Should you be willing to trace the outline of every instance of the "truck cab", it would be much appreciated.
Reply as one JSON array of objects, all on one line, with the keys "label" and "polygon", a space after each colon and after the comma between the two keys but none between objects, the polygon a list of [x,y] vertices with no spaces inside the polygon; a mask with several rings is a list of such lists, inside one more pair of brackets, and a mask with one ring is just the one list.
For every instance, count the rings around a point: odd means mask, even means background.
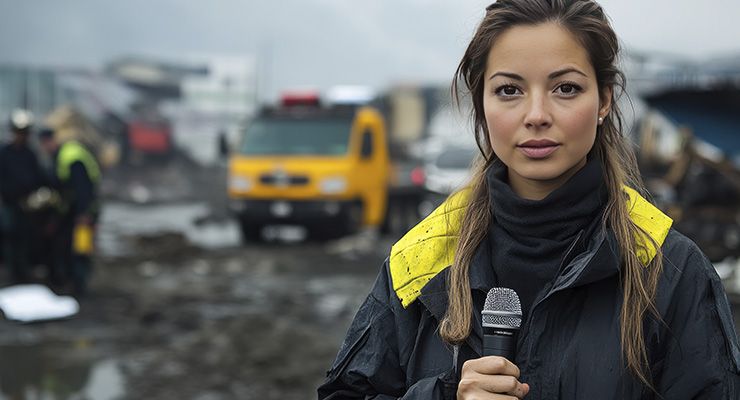
[{"label": "truck cab", "polygon": [[229,160],[228,192],[231,210],[238,218],[243,237],[247,241],[260,240],[262,228],[268,225],[301,225],[317,236],[334,236],[354,232],[365,226],[379,226],[384,220],[387,205],[389,172],[389,159],[385,124],[382,115],[374,108],[364,105],[322,105],[318,95],[308,93],[284,94],[280,105],[263,109],[242,132],[238,147]]}]

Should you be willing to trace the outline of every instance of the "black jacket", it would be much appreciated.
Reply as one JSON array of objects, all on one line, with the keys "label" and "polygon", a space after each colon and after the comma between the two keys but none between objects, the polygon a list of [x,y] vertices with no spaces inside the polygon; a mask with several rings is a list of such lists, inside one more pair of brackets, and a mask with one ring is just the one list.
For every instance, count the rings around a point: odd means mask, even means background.
[{"label": "black jacket", "polygon": [[83,162],[75,162],[70,167],[70,177],[68,181],[59,183],[59,188],[67,204],[71,208],[67,211],[70,215],[76,217],[85,214],[95,214],[96,191],[95,185],[86,170]]},{"label": "black jacket", "polygon": [[[488,289],[497,286],[487,246],[481,246],[470,267],[470,280],[475,309],[471,334],[462,346],[450,346],[441,340],[436,331],[447,307],[446,277],[451,258],[449,238],[453,236],[445,226],[459,226],[461,206],[449,206],[442,213],[439,209],[395,245],[370,294],[359,310],[325,382],[318,390],[319,399],[454,399],[461,366],[467,360],[481,356],[481,311]],[[619,279],[619,257],[615,239],[608,230],[602,230],[590,238],[579,237],[584,252],[566,255],[557,278],[541,292],[519,334],[516,361],[522,372],[520,381],[530,384],[528,399],[646,399],[660,398],[645,388],[625,368],[619,336],[619,317],[622,301]],[[633,196],[633,221],[647,229],[662,246],[664,265],[655,303],[663,321],[645,321],[645,336],[654,386],[663,399],[740,399],[740,349],[727,299],[714,268],[692,241],[670,229],[670,220],[644,200]],[[650,224],[656,220],[669,221],[657,229]],[[428,268],[427,264],[444,265],[440,268]]]},{"label": "black jacket", "polygon": [[29,194],[41,187],[45,182],[41,167],[34,152],[26,145],[19,146],[13,143],[7,143],[0,150],[0,198],[5,205],[15,207],[19,207]]}]

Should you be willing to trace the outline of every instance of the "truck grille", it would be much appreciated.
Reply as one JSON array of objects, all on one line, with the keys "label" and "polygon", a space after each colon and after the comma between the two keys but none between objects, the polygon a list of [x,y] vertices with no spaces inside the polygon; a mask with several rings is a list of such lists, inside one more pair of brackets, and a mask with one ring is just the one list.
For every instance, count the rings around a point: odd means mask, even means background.
[{"label": "truck grille", "polygon": [[264,185],[281,186],[303,186],[309,184],[309,179],[307,176],[297,175],[284,175],[268,174],[264,174],[260,176],[260,183]]}]

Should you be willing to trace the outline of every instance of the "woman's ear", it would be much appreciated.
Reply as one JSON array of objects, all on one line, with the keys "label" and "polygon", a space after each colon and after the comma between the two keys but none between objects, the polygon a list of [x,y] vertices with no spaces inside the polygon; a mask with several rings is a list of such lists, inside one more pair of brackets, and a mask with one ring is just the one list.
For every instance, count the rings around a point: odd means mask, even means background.
[{"label": "woman's ear", "polygon": [[603,88],[600,92],[600,98],[599,117],[606,118],[611,108],[613,88],[610,86],[608,86]]}]

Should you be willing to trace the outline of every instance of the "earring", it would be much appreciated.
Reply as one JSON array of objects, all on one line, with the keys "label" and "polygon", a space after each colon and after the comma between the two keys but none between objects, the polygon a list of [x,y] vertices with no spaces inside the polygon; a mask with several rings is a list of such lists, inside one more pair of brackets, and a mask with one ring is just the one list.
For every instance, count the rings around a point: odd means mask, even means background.
[{"label": "earring", "polygon": [[603,123],[604,119],[603,117],[599,117],[598,120],[598,125],[604,124]]}]

